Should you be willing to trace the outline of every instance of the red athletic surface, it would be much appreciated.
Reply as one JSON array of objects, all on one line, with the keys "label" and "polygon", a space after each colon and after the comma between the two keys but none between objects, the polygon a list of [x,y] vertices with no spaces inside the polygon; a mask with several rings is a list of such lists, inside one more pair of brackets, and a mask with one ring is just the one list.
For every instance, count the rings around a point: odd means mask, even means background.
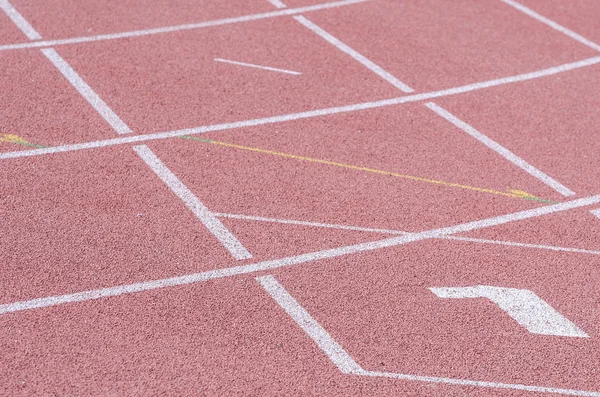
[{"label": "red athletic surface", "polygon": [[[529,396],[554,394],[343,374],[254,279],[271,274],[365,370],[600,392],[600,220],[590,212],[599,204],[457,235],[465,237],[590,250],[586,253],[437,239],[180,286],[0,314],[0,396],[291,396]],[[433,99],[439,105],[577,193],[566,198],[417,102],[206,133],[194,137],[347,165],[342,167],[177,137],[115,146],[0,160],[0,308],[16,302],[235,267],[387,238],[391,234],[220,217],[221,222],[253,256],[238,262],[131,148],[144,143],[214,213],[418,232],[540,207],[548,203],[463,188],[469,186],[503,192],[519,189],[546,201],[559,202],[600,194],[600,66],[594,65],[542,78]],[[287,15],[273,18],[177,32],[53,47],[132,131],[131,136],[247,120],[392,98],[407,95]],[[307,18],[420,93],[521,74],[597,56],[598,52],[497,0],[374,0],[303,14]],[[121,137],[36,48],[0,51],[0,134],[16,135],[33,145],[52,147]],[[47,40],[200,22],[278,10],[268,0],[132,1],[10,0],[22,16]],[[587,339],[530,334],[487,299],[439,299],[427,288],[484,285],[531,290],[589,335]],[[593,41],[600,42],[600,2],[521,0],[522,4]],[[0,45],[29,42],[20,29],[0,10]],[[214,57],[302,72],[297,76],[215,61]],[[436,184],[348,168],[368,168],[444,182]],[[0,154],[33,149],[18,143],[0,142]],[[320,0],[285,0],[289,8],[324,3]]]}]

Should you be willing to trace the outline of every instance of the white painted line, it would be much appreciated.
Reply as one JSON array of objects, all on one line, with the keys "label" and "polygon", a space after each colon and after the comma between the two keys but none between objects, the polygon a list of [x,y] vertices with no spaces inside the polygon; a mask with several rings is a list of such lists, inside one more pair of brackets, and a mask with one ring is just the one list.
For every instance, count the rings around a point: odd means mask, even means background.
[{"label": "white painted line", "polygon": [[268,1],[277,8],[285,8],[287,7],[282,1],[278,0],[266,0]]},{"label": "white painted line", "polygon": [[595,216],[600,219],[600,209],[593,209],[595,210],[592,210],[589,212]]},{"label": "white painted line", "polygon": [[0,7],[18,28],[26,35],[28,39],[33,40],[38,40],[42,38],[42,37],[27,21],[9,2],[8,0],[0,0]]},{"label": "white painted line", "polygon": [[434,103],[429,102],[425,105],[434,112],[448,121],[471,136],[515,165],[539,180],[559,193],[565,196],[573,196],[575,193],[554,179],[533,166],[521,158],[477,130],[465,122],[461,120],[446,110]]},{"label": "white painted line", "polygon": [[253,257],[244,246],[238,240],[214,215],[162,162],[146,145],[133,147],[136,152],[146,163],[152,170],[185,204],[230,253],[235,258],[239,260],[248,259]]},{"label": "white painted line", "polygon": [[215,58],[214,61],[226,63],[243,66],[261,69],[265,70],[278,72],[295,75],[301,75],[302,73],[294,71],[283,69],[253,64],[235,61],[223,59],[221,58]]},{"label": "white painted line", "polygon": [[319,251],[274,260],[270,260],[242,266],[227,268],[163,279],[98,289],[63,295],[53,296],[0,305],[0,314],[58,305],[66,303],[92,300],[106,297],[195,283],[220,278],[268,270],[363,252],[401,245],[430,238],[439,238],[455,233],[460,233],[532,218],[594,204],[600,203],[600,195],[596,195],[566,202],[466,223],[448,227],[436,229],[368,242]]},{"label": "white painted line", "polygon": [[530,333],[554,336],[589,338],[587,334],[538,296],[532,290],[480,285],[475,286],[447,287],[428,288],[439,298],[451,299],[484,298],[488,299],[497,305],[521,326],[527,329]]},{"label": "white painted line", "polygon": [[131,130],[110,108],[76,72],[54,49],[50,48],[40,50],[54,65],[61,73],[86,100],[104,119],[118,134],[123,134],[130,133]]},{"label": "white painted line", "polygon": [[377,108],[459,94],[486,88],[544,77],[600,63],[600,56],[554,67],[530,73],[466,85],[449,89],[394,98],[371,102],[367,102],[343,106],[262,118],[192,128],[151,134],[128,136],[106,140],[64,145],[47,148],[0,153],[0,159],[8,159],[99,148],[131,143],[143,142],[204,133],[213,131],[217,131],[283,122]]},{"label": "white painted line", "polygon": [[549,19],[545,17],[517,2],[513,0],[499,0],[506,4],[520,11],[555,30],[560,32],[566,35],[582,44],[587,46],[597,51],[600,51],[600,45],[592,41]]},{"label": "white painted line", "polygon": [[451,385],[480,387],[500,389],[517,390],[540,393],[548,393],[574,396],[595,397],[600,397],[600,392],[587,391],[583,390],[557,388],[549,387],[502,383],[497,382],[481,381],[440,377],[405,374],[371,371],[364,371],[361,375],[366,376],[390,378],[408,381],[415,381],[429,383],[451,384]]},{"label": "white painted line", "polygon": [[130,31],[117,33],[78,37],[73,38],[24,43],[0,45],[0,50],[8,50],[45,47],[109,40],[137,37],[188,30],[252,21],[269,18],[291,15],[320,10],[328,9],[360,3],[364,2],[369,0],[343,0],[310,6],[291,8],[262,13],[196,23],[171,26],[149,29]]},{"label": "white painted line", "polygon": [[340,50],[353,58],[367,68],[397,88],[404,92],[408,93],[415,92],[412,88],[405,84],[389,73],[371,61],[318,26],[303,16],[296,16],[293,18]]},{"label": "white painted line", "polygon": [[296,323],[316,344],[327,356],[342,373],[349,374],[360,374],[363,370],[352,358],[331,336],[285,289],[273,276],[269,275],[268,276],[258,277],[256,279],[266,291],[277,303]]},{"label": "white painted line", "polygon": [[[385,234],[394,234],[399,235],[410,234],[410,232],[389,229],[369,228],[356,226],[333,224],[316,222],[264,217],[237,214],[219,213],[214,213],[215,216],[226,218],[286,224],[314,227],[348,230],[363,232],[367,232]],[[453,236],[446,236],[441,238],[459,241],[480,243],[485,244],[491,244],[524,248],[542,249],[560,252],[578,253],[596,255],[600,255],[600,251],[575,248],[536,244],[524,243],[500,240],[493,240],[476,238]],[[600,210],[592,210],[599,212],[598,216],[600,217]]]}]

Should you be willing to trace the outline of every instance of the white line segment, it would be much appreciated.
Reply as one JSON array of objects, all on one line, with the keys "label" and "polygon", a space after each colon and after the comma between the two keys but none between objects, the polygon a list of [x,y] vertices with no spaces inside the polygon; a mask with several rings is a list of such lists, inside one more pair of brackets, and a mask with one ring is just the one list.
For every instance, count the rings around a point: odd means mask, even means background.
[{"label": "white line segment", "polygon": [[412,88],[405,84],[373,62],[321,28],[303,16],[295,16],[294,19],[315,33],[340,50],[353,58],[367,68],[400,90],[406,93],[415,92]]},{"label": "white line segment", "polygon": [[273,276],[269,275],[268,276],[258,277],[256,279],[266,291],[276,302],[316,344],[327,356],[342,373],[349,374],[359,374],[363,371],[358,364],[351,357],[331,336],[285,289]]},{"label": "white line segment", "polygon": [[435,103],[429,103],[425,104],[428,108],[460,129],[509,161],[564,196],[573,196],[575,193],[554,179],[533,166],[515,154],[475,129],[470,125],[455,116]]},{"label": "white line segment", "polygon": [[600,219],[600,209],[593,209],[595,210],[591,210],[590,213],[596,217]]},{"label": "white line segment", "polygon": [[53,296],[0,305],[0,314],[58,305],[66,303],[92,300],[106,297],[195,283],[219,278],[268,270],[363,252],[401,245],[430,238],[438,238],[455,233],[460,233],[532,218],[594,204],[600,203],[600,195],[596,195],[565,202],[466,223],[369,242],[356,244],[278,259],[265,261],[247,265],[221,269],[163,279],[98,289],[63,295]]},{"label": "white line segment", "polygon": [[530,333],[554,336],[589,338],[587,334],[538,296],[532,290],[480,285],[475,286],[447,287],[428,288],[439,298],[454,299],[486,298],[494,303],[521,326],[527,329]]},{"label": "white line segment", "polygon": [[584,37],[561,25],[543,16],[529,8],[513,0],[499,0],[506,4],[520,11],[555,30],[564,34],[584,45],[585,45],[597,51],[600,51],[600,45]]},{"label": "white line segment", "polygon": [[261,69],[265,70],[278,72],[295,75],[301,75],[302,73],[295,71],[265,66],[260,65],[241,62],[235,61],[219,58],[214,58],[214,61],[226,63],[243,66]]},{"label": "white line segment", "polygon": [[42,37],[28,22],[7,0],[0,0],[0,7],[18,28],[26,35],[28,39],[33,40],[38,40],[42,38]]},{"label": "white line segment", "polygon": [[287,7],[282,1],[278,0],[266,0],[268,1],[277,8],[285,8]]},{"label": "white line segment", "polygon": [[[333,224],[316,222],[254,216],[238,214],[220,213],[214,213],[216,217],[275,223],[288,224],[302,226],[326,228],[364,232],[399,235],[410,234],[410,232],[389,229],[371,228],[347,225]],[[563,247],[557,246],[506,241],[454,236],[446,236],[441,239],[445,239],[486,244],[491,244],[524,248],[541,249],[559,252],[580,253],[594,255],[600,255],[600,250],[592,250],[568,247]],[[598,211],[600,216],[600,210],[593,210],[590,212]]]},{"label": "white line segment", "polygon": [[425,100],[464,93],[486,88],[535,79],[594,65],[600,63],[600,56],[524,74],[486,81],[443,90],[405,96],[377,101],[342,106],[262,118],[192,128],[151,134],[128,136],[105,140],[57,146],[46,148],[0,153],[0,159],[6,159],[75,151],[132,143],[143,142],[204,133],[213,131],[217,131],[283,122],[370,109]]},{"label": "white line segment", "polygon": [[214,215],[162,162],[146,145],[133,147],[136,152],[146,163],[152,170],[185,204],[204,225],[221,243],[231,254],[235,258],[239,260],[248,259],[252,257],[250,253],[239,241]]},{"label": "white line segment", "polygon": [[350,5],[364,2],[369,0],[344,0],[302,7],[285,9],[262,13],[196,23],[171,26],[156,28],[90,36],[77,37],[64,39],[39,41],[39,42],[20,43],[0,45],[0,51],[30,48],[48,47],[55,46],[107,40],[121,39],[159,34],[204,28],[229,24],[239,23],[257,20],[298,14]]},{"label": "white line segment", "polygon": [[126,134],[131,132],[131,130],[94,91],[76,72],[53,48],[47,48],[40,50],[53,64],[68,81],[118,134]]}]

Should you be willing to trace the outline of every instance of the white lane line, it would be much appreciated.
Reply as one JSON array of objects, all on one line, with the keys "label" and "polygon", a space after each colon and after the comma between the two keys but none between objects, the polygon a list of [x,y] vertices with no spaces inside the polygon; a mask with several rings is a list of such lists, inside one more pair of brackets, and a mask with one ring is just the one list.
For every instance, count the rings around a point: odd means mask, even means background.
[{"label": "white lane line", "polygon": [[53,64],[68,81],[118,134],[126,134],[132,131],[112,110],[98,95],[56,51],[52,47],[40,50]]},{"label": "white lane line", "polygon": [[429,288],[437,297],[445,299],[468,299],[485,298],[494,303],[521,326],[527,329],[530,333],[553,336],[589,338],[587,334],[531,290],[482,285],[474,286],[446,287]]},{"label": "white lane line", "polygon": [[595,210],[592,210],[589,212],[595,216],[600,219],[600,209],[593,209]]},{"label": "white lane line", "polygon": [[214,58],[214,61],[226,63],[243,66],[261,69],[271,71],[295,75],[300,75],[303,73],[299,72],[277,68],[265,66],[254,64],[247,63],[235,61],[219,58]]},{"label": "white lane line", "polygon": [[156,28],[90,36],[77,37],[64,39],[39,41],[40,42],[21,43],[0,45],[0,50],[8,50],[45,47],[109,40],[128,38],[159,34],[217,26],[258,20],[263,19],[297,14],[345,6],[368,1],[369,0],[343,0],[315,5],[295,8],[291,8],[262,13],[196,23],[171,26]]},{"label": "white lane line", "polygon": [[285,289],[272,275],[255,278],[266,291],[275,301],[318,346],[343,374],[360,374],[363,370],[352,358],[331,336]]},{"label": "white lane line", "polygon": [[287,7],[282,1],[278,0],[266,0],[269,2],[277,8],[285,8]]},{"label": "white lane line", "polygon": [[136,152],[146,163],[152,170],[171,190],[176,195],[177,195],[205,226],[221,243],[231,254],[235,258],[239,260],[248,259],[252,257],[248,251],[239,241],[214,215],[162,162],[146,145],[133,147]]},{"label": "white lane line", "polygon": [[38,40],[42,38],[42,37],[28,22],[7,0],[0,0],[0,7],[18,28],[31,40]]},{"label": "white lane line", "polygon": [[66,303],[92,300],[106,297],[195,283],[231,276],[251,273],[268,270],[363,252],[402,245],[408,243],[431,238],[438,238],[455,233],[466,232],[532,218],[594,204],[600,203],[600,195],[596,195],[566,202],[484,219],[467,223],[389,238],[303,254],[274,260],[269,260],[252,264],[227,268],[163,279],[85,291],[76,293],[54,296],[4,304],[0,305],[0,314],[58,305]]},{"label": "white lane line", "polygon": [[151,134],[128,136],[105,140],[58,146],[47,148],[0,153],[0,159],[8,159],[99,148],[131,143],[143,142],[204,133],[213,131],[217,131],[283,122],[357,111],[419,101],[459,94],[502,85],[530,80],[553,75],[600,63],[600,56],[524,74],[486,81],[443,90],[405,96],[395,98],[322,109],[256,119],[191,128]]},{"label": "white lane line", "polygon": [[[220,213],[214,213],[215,216],[225,218],[276,223],[304,226],[326,228],[385,234],[405,235],[411,233],[405,231],[386,229],[370,228],[355,226],[305,221],[254,216],[238,214]],[[485,239],[454,236],[446,236],[440,238],[445,239],[486,244],[491,244],[524,248],[540,249],[561,252],[578,253],[596,255],[600,255],[600,250],[593,250],[537,244],[523,243],[510,241]],[[600,218],[600,209],[598,210],[592,210],[591,212],[597,211]]]},{"label": "white lane line", "polygon": [[293,18],[340,50],[353,58],[367,68],[400,90],[406,93],[415,92],[412,88],[405,84],[373,62],[321,28],[303,16],[296,16]]},{"label": "white lane line", "polygon": [[513,0],[499,0],[506,4],[520,11],[555,30],[560,32],[566,35],[582,44],[587,46],[597,51],[600,51],[600,45],[582,36],[559,24],[543,16],[521,4]]},{"label": "white lane line", "polygon": [[521,158],[469,125],[438,105],[432,102],[425,104],[428,108],[460,129],[509,161],[564,196],[573,196],[575,193],[554,179],[533,166]]},{"label": "white lane line", "polygon": [[600,392],[529,385],[493,382],[431,376],[382,372],[364,370],[322,326],[311,316],[309,312],[300,305],[274,277],[270,275],[256,278],[267,292],[298,325],[311,338],[330,360],[342,373],[363,376],[392,378],[407,381],[414,381],[428,383],[435,383],[501,389],[507,389],[546,393],[592,397],[600,397]]},{"label": "white lane line", "polygon": [[429,383],[451,384],[451,385],[480,387],[489,388],[501,389],[518,390],[531,392],[557,394],[574,396],[595,397],[600,397],[600,392],[571,389],[555,388],[551,387],[537,386],[518,384],[511,384],[495,382],[451,378],[431,376],[393,373],[373,371],[364,371],[361,375],[365,376],[389,378],[410,381],[415,381]]}]

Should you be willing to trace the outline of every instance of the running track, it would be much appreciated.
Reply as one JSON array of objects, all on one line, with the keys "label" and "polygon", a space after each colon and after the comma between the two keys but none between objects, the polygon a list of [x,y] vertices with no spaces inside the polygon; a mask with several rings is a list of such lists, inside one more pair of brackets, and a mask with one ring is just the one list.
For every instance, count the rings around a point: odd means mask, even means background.
[{"label": "running track", "polygon": [[0,396],[209,396],[218,395],[421,396],[600,396],[600,37],[600,5],[594,0],[338,0],[197,0],[149,1],[0,0],[0,204],[2,277],[0,281]]}]

